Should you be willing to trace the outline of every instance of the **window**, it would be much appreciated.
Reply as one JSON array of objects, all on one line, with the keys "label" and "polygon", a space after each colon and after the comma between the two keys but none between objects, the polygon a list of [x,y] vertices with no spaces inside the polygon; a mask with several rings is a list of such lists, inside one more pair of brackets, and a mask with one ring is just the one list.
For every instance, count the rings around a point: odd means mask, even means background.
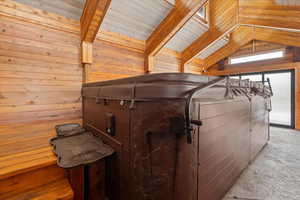
[{"label": "window", "polygon": [[200,8],[196,14],[196,17],[205,24],[208,24],[208,9],[209,11],[208,7],[208,3],[205,4]]},{"label": "window", "polygon": [[292,77],[292,73],[290,72],[282,72],[278,73],[266,73],[265,75],[265,79],[269,78],[270,80],[274,95],[273,94],[272,101],[272,110],[270,113],[270,123],[274,124],[278,124],[288,126],[292,126],[293,121],[292,110],[294,109],[292,106],[292,99],[294,98],[292,95],[293,92],[292,87],[293,82],[291,81]]},{"label": "window", "polygon": [[231,63],[229,64],[237,64],[251,62],[265,60],[273,59],[278,58],[280,58],[284,56],[284,51],[282,50],[278,51],[276,51],[268,53],[258,54],[250,56],[247,56],[235,58],[230,58],[229,62]]},{"label": "window", "polygon": [[201,7],[199,11],[197,13],[198,16],[204,19],[206,18],[206,7],[204,6],[202,7]]},{"label": "window", "polygon": [[267,79],[271,80],[270,81],[273,92],[273,96],[271,97],[272,105],[272,111],[270,112],[270,116],[269,121],[271,125],[278,126],[282,126],[290,128],[294,128],[295,124],[295,74],[294,70],[284,70],[283,71],[279,71],[263,72],[246,74],[236,75],[229,76],[232,78],[241,78],[242,80],[247,79],[251,81],[263,81],[268,87]]}]

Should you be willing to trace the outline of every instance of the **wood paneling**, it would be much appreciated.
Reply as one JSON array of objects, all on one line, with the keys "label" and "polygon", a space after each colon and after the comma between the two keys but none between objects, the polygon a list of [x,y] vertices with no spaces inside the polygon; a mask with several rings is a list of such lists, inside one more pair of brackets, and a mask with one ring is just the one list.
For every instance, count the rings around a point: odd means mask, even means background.
[{"label": "wood paneling", "polygon": [[11,193],[7,194],[4,198],[6,200],[13,200],[28,199],[29,196],[32,199],[50,199],[69,200],[73,200],[73,192],[71,187],[68,181],[68,179],[64,178],[63,179],[57,180],[53,182],[25,191],[17,193]]},{"label": "wood paneling", "polygon": [[[82,69],[80,61],[80,39],[79,32],[72,34],[67,23],[57,20],[61,18],[53,14],[46,13],[39,15],[43,11],[37,11],[31,9],[32,13],[28,14],[28,9],[5,0],[0,2],[0,7],[3,8],[11,9],[8,13],[6,9],[0,11],[0,25],[1,29],[0,38],[0,142],[0,152],[1,156],[28,151],[49,146],[49,138],[54,137],[54,125],[69,122],[81,122],[81,95]],[[79,24],[73,28],[79,29]],[[51,160],[53,158],[45,157],[45,159]],[[56,26],[58,23],[62,27]]]},{"label": "wood paneling", "polygon": [[282,45],[295,46],[300,47],[300,32],[295,32],[291,31],[281,30],[267,28],[255,27],[255,39],[258,40],[274,43],[280,44]]},{"label": "wood paneling", "polygon": [[209,7],[210,11],[210,23],[213,29],[215,29],[223,33],[227,31],[232,27],[238,23],[238,15],[239,1],[237,0],[213,0],[215,1],[210,1]]},{"label": "wood paneling", "polygon": [[[71,33],[78,34],[80,33],[80,29],[79,22],[80,21],[71,19],[51,13],[22,4],[9,0],[1,0],[0,3],[0,9],[1,15],[10,17],[12,16],[16,18],[21,21],[30,22],[36,24],[45,26],[53,29]],[[62,43],[62,41],[59,42]]]},{"label": "wood paneling", "polygon": [[[239,3],[240,8],[239,9],[239,20],[241,24],[250,24],[268,26],[273,27],[293,29],[300,29],[300,11],[299,6],[292,6],[276,4],[275,0],[240,0]],[[284,0],[287,4],[288,4],[288,0]]]},{"label": "wood paneling", "polygon": [[[115,79],[144,74],[144,56],[145,42],[117,34],[114,33],[101,31],[98,35],[96,40],[94,43],[94,63],[86,70],[87,82],[92,82]],[[155,69],[154,73],[165,72],[180,72],[181,54],[177,52],[168,49],[164,49],[155,57],[154,61]],[[200,62],[197,58],[187,69],[187,72],[196,73],[200,73]]]},{"label": "wood paneling", "polygon": [[[55,165],[51,165],[51,166],[39,168],[39,169],[20,174],[16,176],[12,176],[5,179],[0,179],[0,199],[7,200],[33,199],[54,199],[69,200],[73,199],[73,192],[62,168],[60,168]],[[36,152],[37,155],[40,152]]]}]

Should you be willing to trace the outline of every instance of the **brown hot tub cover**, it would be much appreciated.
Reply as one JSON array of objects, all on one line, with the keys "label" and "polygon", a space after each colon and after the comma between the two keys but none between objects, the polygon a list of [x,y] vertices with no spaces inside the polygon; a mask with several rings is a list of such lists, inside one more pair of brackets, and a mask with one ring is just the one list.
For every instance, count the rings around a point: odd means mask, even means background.
[{"label": "brown hot tub cover", "polygon": [[227,78],[181,73],[169,73],[165,74],[153,74],[117,80],[94,83],[84,84],[82,89],[83,103],[83,127],[102,138],[104,142],[113,147],[116,153],[107,160],[106,183],[106,196],[111,200],[220,200],[250,162],[264,146],[268,142],[270,98],[272,92],[269,84]]}]

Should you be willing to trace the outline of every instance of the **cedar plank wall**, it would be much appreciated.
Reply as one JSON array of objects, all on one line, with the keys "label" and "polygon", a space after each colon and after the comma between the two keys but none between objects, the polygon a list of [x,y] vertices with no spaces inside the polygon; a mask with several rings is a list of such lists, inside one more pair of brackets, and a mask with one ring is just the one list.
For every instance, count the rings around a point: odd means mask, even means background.
[{"label": "cedar plank wall", "polygon": [[[54,125],[67,122],[81,122],[81,102],[80,95],[82,79],[82,69],[80,59],[80,47],[79,24],[76,26],[65,23],[63,17],[57,16],[5,0],[0,2],[0,141],[0,156],[38,148],[40,147],[49,146],[49,139],[54,133]],[[69,26],[69,30],[63,28]]]},{"label": "cedar plank wall", "polygon": [[[106,31],[100,31],[97,36],[97,38],[94,43],[93,50],[93,63],[88,70],[87,69],[85,74],[87,82],[92,82],[108,80],[119,78],[123,78],[131,76],[140,75],[144,74],[144,49],[145,45],[144,41],[137,40],[129,37],[114,33]],[[180,71],[181,54],[175,51],[167,49],[163,49],[155,58],[155,64],[154,68],[153,73],[176,72]],[[195,59],[193,63],[187,67],[189,69],[186,71],[193,73],[197,73],[201,72],[199,60]]]}]

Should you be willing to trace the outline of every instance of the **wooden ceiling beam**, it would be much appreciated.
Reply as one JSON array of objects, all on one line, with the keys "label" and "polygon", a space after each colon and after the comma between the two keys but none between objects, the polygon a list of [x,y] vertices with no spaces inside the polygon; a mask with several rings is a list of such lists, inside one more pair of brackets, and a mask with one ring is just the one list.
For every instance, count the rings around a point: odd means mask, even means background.
[{"label": "wooden ceiling beam", "polygon": [[82,44],[81,42],[82,58],[81,56],[82,63],[87,64],[91,64],[93,61],[93,43],[99,30],[101,24],[103,20],[111,2],[111,0],[86,0],[85,6],[80,20],[81,30],[81,38]]},{"label": "wooden ceiling beam", "polygon": [[111,2],[111,0],[87,0],[80,20],[81,28],[81,37],[82,41],[87,42],[93,43],[99,30],[101,24],[103,20]]},{"label": "wooden ceiling beam", "polygon": [[243,26],[239,26],[230,36],[230,40],[228,44],[225,45],[225,46],[218,50],[216,52],[209,56],[204,60],[204,65],[202,70],[207,71],[207,69],[221,60],[231,55],[248,43],[252,41],[254,38],[254,29],[253,27]]},{"label": "wooden ceiling beam", "polygon": [[215,1],[210,1],[209,6],[209,13],[210,29],[196,40],[182,52],[182,57],[181,70],[184,71],[186,65],[192,61],[195,58],[203,51],[215,42],[224,37],[233,31],[238,27],[238,0],[213,0]]},{"label": "wooden ceiling beam", "polygon": [[146,42],[145,55],[146,56],[145,61],[145,72],[149,72],[153,70],[153,58],[167,43],[184,25],[208,0],[177,0],[173,9],[161,23],[153,32],[147,40]]}]

